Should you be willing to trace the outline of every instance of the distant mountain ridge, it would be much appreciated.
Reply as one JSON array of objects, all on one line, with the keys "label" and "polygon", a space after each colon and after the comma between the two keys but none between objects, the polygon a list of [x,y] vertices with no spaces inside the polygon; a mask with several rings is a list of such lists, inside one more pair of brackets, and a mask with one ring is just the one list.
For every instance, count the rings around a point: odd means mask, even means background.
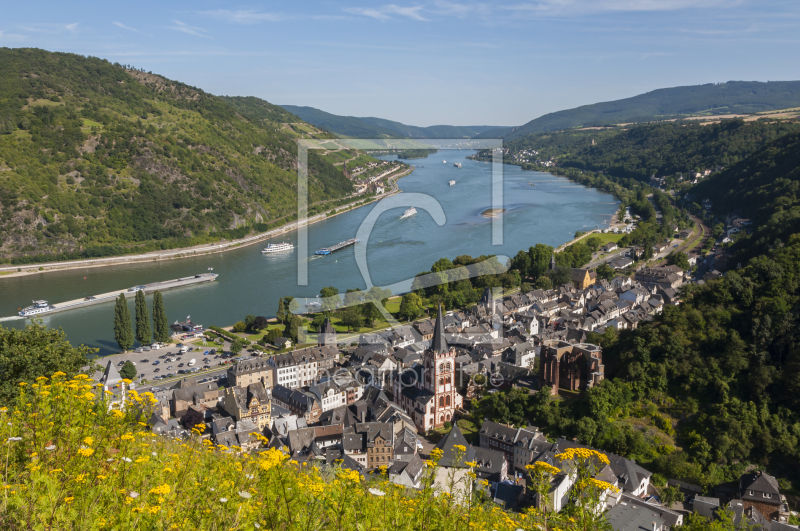
[{"label": "distant mountain ridge", "polygon": [[418,139],[457,138],[471,138],[477,135],[491,131],[508,128],[496,126],[461,126],[439,125],[424,127],[413,126],[390,120],[373,117],[356,117],[335,115],[312,107],[287,105],[280,105],[286,111],[315,126],[344,137],[357,138],[414,138]]},{"label": "distant mountain ridge", "polygon": [[[592,104],[546,114],[518,127],[504,128],[490,132],[493,139],[500,135],[506,140],[522,137],[526,134],[558,130],[583,126],[596,126],[667,119],[693,115],[746,114],[800,106],[800,81],[751,82],[747,81],[730,81],[726,83],[676,87],[659,89],[629,98]],[[479,133],[477,138],[489,138],[486,134]]]}]

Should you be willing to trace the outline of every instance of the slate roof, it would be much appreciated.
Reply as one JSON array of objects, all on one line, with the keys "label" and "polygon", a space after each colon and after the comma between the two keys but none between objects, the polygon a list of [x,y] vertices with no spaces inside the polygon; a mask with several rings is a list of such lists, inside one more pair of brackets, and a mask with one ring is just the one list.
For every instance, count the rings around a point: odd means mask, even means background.
[{"label": "slate roof", "polygon": [[653,521],[659,529],[665,524],[664,520],[652,509],[648,508],[626,503],[620,503],[604,514],[605,518],[615,531],[653,531]]},{"label": "slate roof", "polygon": [[103,376],[100,381],[106,385],[113,385],[119,383],[122,379],[119,373],[114,365],[112,361],[109,361],[106,368]]},{"label": "slate roof", "polygon": [[[758,493],[770,493],[775,495],[774,501],[780,501],[777,497],[780,493],[780,489],[776,478],[764,472],[757,471],[742,475],[740,482],[741,488],[741,493],[742,499],[750,498],[748,492],[752,490]],[[752,498],[763,500],[763,496],[756,495]]]},{"label": "slate roof", "polygon": [[432,352],[445,352],[450,350],[445,337],[445,327],[443,321],[441,302],[439,305],[432,341]]},{"label": "slate roof", "polygon": [[344,433],[342,439],[342,445],[345,452],[350,451],[365,451],[364,437],[364,433]]},{"label": "slate roof", "polygon": [[524,486],[502,482],[497,484],[494,494],[493,499],[494,502],[501,505],[510,510],[518,508],[518,501],[525,490]]}]

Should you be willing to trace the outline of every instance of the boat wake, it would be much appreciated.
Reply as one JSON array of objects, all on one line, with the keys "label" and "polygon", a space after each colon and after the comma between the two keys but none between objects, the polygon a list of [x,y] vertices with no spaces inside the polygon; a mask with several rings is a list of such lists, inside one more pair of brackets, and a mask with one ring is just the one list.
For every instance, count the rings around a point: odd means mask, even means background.
[{"label": "boat wake", "polygon": [[21,320],[25,318],[21,316],[9,316],[7,317],[0,317],[0,322],[7,321]]}]

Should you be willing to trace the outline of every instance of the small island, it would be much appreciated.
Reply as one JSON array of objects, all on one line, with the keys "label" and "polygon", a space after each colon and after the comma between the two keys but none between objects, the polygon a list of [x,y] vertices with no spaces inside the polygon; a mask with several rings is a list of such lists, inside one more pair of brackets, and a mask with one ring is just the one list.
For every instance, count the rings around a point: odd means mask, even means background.
[{"label": "small island", "polygon": [[495,208],[491,208],[484,210],[480,215],[484,217],[489,218],[496,217],[505,212],[506,210],[501,208],[493,209]]}]

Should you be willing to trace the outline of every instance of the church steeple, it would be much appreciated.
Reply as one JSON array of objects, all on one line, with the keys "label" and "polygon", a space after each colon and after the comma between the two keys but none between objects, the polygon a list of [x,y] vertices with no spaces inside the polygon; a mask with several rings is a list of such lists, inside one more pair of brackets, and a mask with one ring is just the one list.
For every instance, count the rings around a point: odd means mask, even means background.
[{"label": "church steeple", "polygon": [[449,349],[445,336],[442,310],[441,303],[439,303],[438,313],[432,340],[432,348],[433,352],[447,352]]},{"label": "church steeple", "polygon": [[551,254],[551,258],[550,262],[549,269],[552,270],[556,269],[556,263],[554,255],[554,254],[555,253]]}]

